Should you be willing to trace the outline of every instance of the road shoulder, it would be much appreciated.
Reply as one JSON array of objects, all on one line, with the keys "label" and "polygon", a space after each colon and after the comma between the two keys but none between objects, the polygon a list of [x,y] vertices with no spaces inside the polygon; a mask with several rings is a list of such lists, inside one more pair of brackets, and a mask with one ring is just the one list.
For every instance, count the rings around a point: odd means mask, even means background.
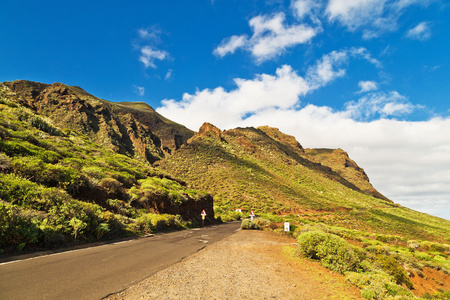
[{"label": "road shoulder", "polygon": [[296,257],[295,252],[296,246],[291,244],[296,240],[265,231],[241,231],[234,234],[186,258],[179,263],[159,272],[119,293],[110,296],[104,299],[112,300],[123,299],[244,299],[248,298],[262,299],[362,299],[358,289],[345,281],[343,276],[329,271],[316,262]]}]

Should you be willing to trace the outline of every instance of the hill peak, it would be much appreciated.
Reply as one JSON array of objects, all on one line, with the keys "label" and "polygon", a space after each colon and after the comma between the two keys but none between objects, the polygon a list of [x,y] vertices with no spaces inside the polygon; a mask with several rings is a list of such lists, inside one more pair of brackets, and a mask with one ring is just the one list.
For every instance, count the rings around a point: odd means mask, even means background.
[{"label": "hill peak", "polygon": [[273,139],[283,144],[286,144],[302,152],[304,152],[303,148],[299,142],[297,141],[295,137],[281,132],[278,128],[270,127],[266,125],[264,126],[257,127],[257,129],[261,130]]}]

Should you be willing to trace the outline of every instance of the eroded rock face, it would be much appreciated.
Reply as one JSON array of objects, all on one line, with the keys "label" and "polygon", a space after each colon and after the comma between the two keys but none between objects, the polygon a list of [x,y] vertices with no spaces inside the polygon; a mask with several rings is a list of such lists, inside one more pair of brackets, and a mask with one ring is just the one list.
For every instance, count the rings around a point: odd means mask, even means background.
[{"label": "eroded rock face", "polygon": [[329,168],[347,180],[366,193],[382,200],[391,201],[376,190],[371,184],[368,177],[363,168],[359,167],[356,162],[349,157],[348,153],[341,149],[305,149],[305,157],[312,161],[320,164]]},{"label": "eroded rock face", "polygon": [[114,103],[94,97],[78,87],[68,86],[61,83],[45,84],[21,80],[3,83],[19,96],[18,101],[23,105],[42,115],[47,116],[60,128],[67,128],[86,135],[98,143],[119,153],[135,158],[143,159],[152,163],[169,155],[194,135],[192,131],[161,116],[145,103]]},{"label": "eroded rock face", "polygon": [[198,134],[196,135],[201,136],[208,136],[213,137],[219,140],[223,139],[222,138],[222,132],[220,129],[213,125],[209,123],[205,122],[200,128]]},{"label": "eroded rock face", "polygon": [[267,126],[261,126],[261,127],[256,128],[261,130],[264,132],[269,136],[275,140],[279,142],[290,146],[295,149],[296,149],[302,153],[304,153],[304,150],[300,143],[298,142],[294,136],[288,135],[283,133],[277,128],[275,128]]}]

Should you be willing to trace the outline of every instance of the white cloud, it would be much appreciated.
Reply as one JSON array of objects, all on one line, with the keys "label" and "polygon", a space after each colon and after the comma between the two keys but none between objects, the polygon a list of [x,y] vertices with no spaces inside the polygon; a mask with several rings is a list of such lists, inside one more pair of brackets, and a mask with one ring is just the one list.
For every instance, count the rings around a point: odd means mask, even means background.
[{"label": "white cloud", "polygon": [[143,95],[144,97],[145,92],[145,88],[143,87],[141,87],[133,85],[133,87],[134,93],[135,93],[142,97]]},{"label": "white cloud", "polygon": [[342,77],[346,74],[346,70],[342,67],[348,63],[349,58],[361,58],[378,67],[381,65],[379,61],[373,58],[369,52],[364,48],[352,48],[347,50],[333,51],[330,53],[325,55],[319,60],[315,66],[309,68],[306,75],[310,84],[316,88],[318,88],[325,85],[331,81],[337,78]]},{"label": "white cloud", "polygon": [[[277,108],[284,109],[297,105],[300,95],[304,95],[312,89],[305,80],[300,76],[289,66],[284,66],[277,69],[275,75],[262,74],[256,76],[253,80],[241,79],[235,79],[235,83],[237,88],[231,91],[226,91],[221,86],[212,90],[208,89],[197,91],[194,95],[184,94],[182,100],[178,102],[174,100],[162,100],[162,106],[156,111],[167,117],[183,124],[191,128],[199,128],[203,122],[207,121],[216,124],[222,128],[226,128],[240,122],[246,115],[270,108]],[[198,117],[192,118],[193,114]]]},{"label": "white cloud", "polygon": [[360,91],[357,93],[362,93],[367,92],[374,91],[378,89],[378,85],[376,82],[372,81],[359,81],[358,86],[360,87]]},{"label": "white cloud", "polygon": [[364,39],[370,39],[378,37],[385,32],[396,31],[398,27],[397,21],[407,8],[413,5],[427,6],[432,0],[330,0],[325,10],[325,14],[330,22],[337,22],[346,27],[351,31],[362,30]]},{"label": "white cloud", "polygon": [[167,80],[171,78],[173,70],[171,69],[169,69],[165,76],[165,80]]},{"label": "white cloud", "polygon": [[431,30],[429,27],[429,23],[427,22],[422,22],[418,24],[418,25],[411,29],[407,31],[406,36],[411,39],[419,40],[420,41],[424,41],[430,38],[431,36]]},{"label": "white cloud", "polygon": [[351,30],[354,30],[359,27],[365,25],[372,23],[374,20],[378,20],[382,16],[386,0],[330,0],[327,5],[326,12],[330,21],[338,21],[347,27]]},{"label": "white cloud", "polygon": [[163,60],[168,59],[169,55],[168,51],[160,50],[158,46],[161,42],[160,36],[162,31],[156,26],[154,26],[150,29],[144,29],[142,28],[138,30],[138,35],[139,39],[135,43],[134,47],[140,52],[139,61],[143,63],[146,68],[157,68],[154,60]]},{"label": "white cloud", "polygon": [[228,38],[224,39],[218,47],[213,51],[214,55],[218,56],[223,57],[228,54],[232,54],[234,53],[236,49],[243,47],[247,42],[247,36],[245,35],[239,36],[235,35]]},{"label": "white cloud", "polygon": [[378,92],[370,93],[362,97],[357,101],[351,101],[345,104],[345,113],[353,119],[366,121],[375,118],[382,118],[397,117],[409,114],[414,110],[415,106],[408,102],[406,98],[395,91],[387,93],[385,92]]},{"label": "white cloud", "polygon": [[344,76],[346,71],[343,68],[337,69],[336,68],[341,66],[348,61],[348,51],[344,50],[345,51],[334,51],[324,56],[319,60],[315,66],[309,68],[307,72],[307,77],[313,86],[317,88],[325,85],[329,82],[339,77]]},{"label": "white cloud", "polygon": [[[364,59],[378,67],[379,62],[372,58],[369,52],[364,48],[351,48],[325,54],[318,62],[307,70],[305,77],[300,76],[293,70],[291,66],[285,65],[277,69],[274,75],[264,74],[256,75],[254,79],[235,79],[236,89],[228,91],[221,87],[199,91],[194,94],[184,94],[181,101],[176,101],[172,99],[166,99],[162,101],[162,106],[156,110],[163,115],[195,130],[205,121],[211,122],[222,128],[228,128],[248,115],[272,108],[286,109],[299,105],[301,97],[314,90],[324,86],[336,79],[345,75],[344,65],[348,63],[350,58]],[[393,112],[397,108],[386,106],[385,111],[378,110],[387,115],[389,110]],[[192,115],[200,116],[192,119]]]},{"label": "white cloud", "polygon": [[150,46],[145,46],[140,49],[141,55],[138,60],[143,63],[146,68],[150,67],[155,68],[156,68],[156,66],[154,62],[156,60],[165,60],[168,55],[169,54],[165,51],[151,49],[153,48]]},{"label": "white cloud", "polygon": [[154,28],[151,30],[142,28],[138,30],[138,34],[141,39],[146,40],[157,41],[159,40],[159,36],[161,32],[159,29]]},{"label": "white cloud", "polygon": [[[313,0],[295,0],[291,2],[291,8],[293,11],[296,17],[301,20],[302,19],[309,15],[313,14],[313,11],[318,9],[319,7],[320,9],[320,2]],[[315,18],[315,13],[314,16]]]},{"label": "white cloud", "polygon": [[253,35],[249,38],[245,35],[237,35],[224,39],[221,43],[213,52],[216,55],[221,57],[234,52],[237,48],[242,48],[250,52],[255,58],[258,63],[271,59],[285,52],[288,48],[309,42],[318,32],[320,28],[313,28],[304,24],[285,25],[285,13],[279,13],[271,16],[265,15],[261,15],[253,18],[249,21],[249,25],[253,31]]}]

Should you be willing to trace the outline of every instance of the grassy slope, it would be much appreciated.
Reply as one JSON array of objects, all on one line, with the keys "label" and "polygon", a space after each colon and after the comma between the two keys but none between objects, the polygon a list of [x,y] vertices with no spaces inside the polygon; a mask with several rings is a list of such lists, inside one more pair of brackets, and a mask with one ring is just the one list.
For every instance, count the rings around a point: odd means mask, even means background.
[{"label": "grassy slope", "polygon": [[260,213],[273,213],[283,215],[298,215],[300,219],[319,220],[327,224],[371,232],[400,235],[410,239],[432,240],[450,243],[450,221],[445,220],[408,209],[389,201],[380,199],[366,194],[339,178],[338,174],[312,163],[303,156],[296,155],[297,150],[286,151],[287,144],[280,144],[260,130],[252,128],[224,131],[219,138],[214,134],[204,134],[195,136],[189,143],[168,159],[160,163],[160,168],[171,172],[175,175],[214,195],[217,212],[226,213],[240,207]]}]

